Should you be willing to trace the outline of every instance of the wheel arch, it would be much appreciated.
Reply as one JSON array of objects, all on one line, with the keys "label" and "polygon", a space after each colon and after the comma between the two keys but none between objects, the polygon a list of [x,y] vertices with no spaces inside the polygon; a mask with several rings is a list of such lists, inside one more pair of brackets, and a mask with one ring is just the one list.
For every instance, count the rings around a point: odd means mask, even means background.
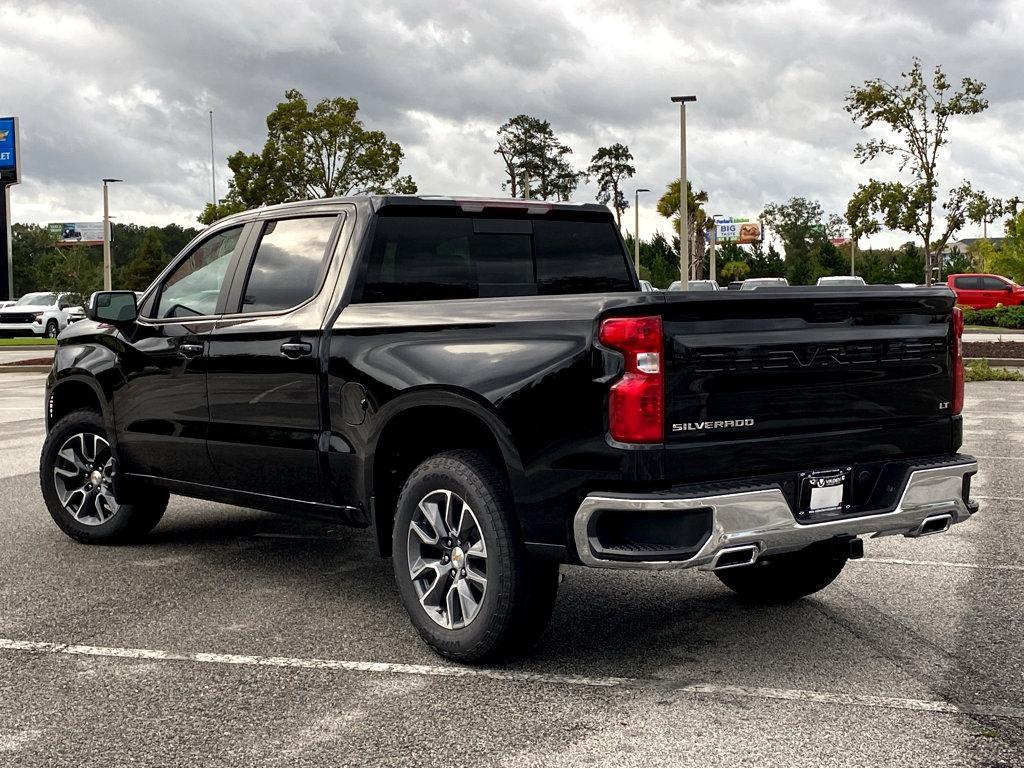
[{"label": "wheel arch", "polygon": [[76,410],[83,409],[91,409],[100,414],[109,431],[112,427],[109,411],[105,406],[105,400],[97,382],[88,377],[71,375],[56,380],[48,389],[45,411],[45,423],[48,431],[57,420]]},{"label": "wheel arch", "polygon": [[426,458],[443,451],[460,448],[477,448],[491,455],[505,474],[511,489],[515,489],[523,473],[522,463],[508,427],[488,403],[481,403],[473,394],[432,387],[426,387],[405,395],[389,403],[376,417],[380,425],[366,463],[365,487],[372,502],[373,524],[380,554],[385,557],[391,554],[391,529],[400,488],[411,471]]}]

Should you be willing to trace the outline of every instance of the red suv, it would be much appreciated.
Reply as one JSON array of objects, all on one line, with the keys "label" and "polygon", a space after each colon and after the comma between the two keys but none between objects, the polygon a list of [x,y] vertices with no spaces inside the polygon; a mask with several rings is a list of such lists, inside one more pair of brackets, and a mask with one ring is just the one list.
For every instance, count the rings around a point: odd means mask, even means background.
[{"label": "red suv", "polygon": [[1005,277],[987,274],[955,274],[947,276],[947,284],[956,294],[958,304],[975,309],[986,309],[993,308],[1000,304],[1007,306],[1015,306],[1024,303],[1024,288]]}]

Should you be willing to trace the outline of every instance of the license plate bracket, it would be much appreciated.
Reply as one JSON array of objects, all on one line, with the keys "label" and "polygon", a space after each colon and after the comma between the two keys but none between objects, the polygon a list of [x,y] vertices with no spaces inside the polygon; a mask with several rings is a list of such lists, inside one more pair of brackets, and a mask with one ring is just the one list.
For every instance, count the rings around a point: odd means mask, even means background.
[{"label": "license plate bracket", "polygon": [[799,510],[806,515],[813,515],[825,513],[837,513],[849,508],[851,467],[812,471],[800,474],[800,487]]}]

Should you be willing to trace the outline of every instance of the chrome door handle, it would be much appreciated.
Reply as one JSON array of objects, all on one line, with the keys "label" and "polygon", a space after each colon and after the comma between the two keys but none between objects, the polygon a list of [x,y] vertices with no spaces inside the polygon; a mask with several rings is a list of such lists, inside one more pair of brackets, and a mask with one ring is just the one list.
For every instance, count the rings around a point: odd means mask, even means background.
[{"label": "chrome door handle", "polygon": [[309,355],[312,351],[312,347],[310,343],[303,342],[293,343],[283,343],[280,349],[282,354],[286,357],[293,359]]},{"label": "chrome door handle", "polygon": [[203,345],[199,344],[182,344],[178,346],[178,354],[188,359],[191,359],[203,353],[204,349]]}]

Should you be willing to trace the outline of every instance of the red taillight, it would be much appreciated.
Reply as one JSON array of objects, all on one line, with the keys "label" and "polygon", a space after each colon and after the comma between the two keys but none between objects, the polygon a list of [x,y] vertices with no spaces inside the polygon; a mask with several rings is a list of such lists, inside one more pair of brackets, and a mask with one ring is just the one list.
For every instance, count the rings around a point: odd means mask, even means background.
[{"label": "red taillight", "polygon": [[664,441],[664,376],[662,364],[663,338],[661,317],[650,317],[606,319],[601,323],[599,337],[601,343],[622,353],[625,359],[625,372],[622,378],[611,387],[609,393],[609,433],[614,440],[626,443],[656,443]]},{"label": "red taillight", "polygon": [[964,383],[965,379],[962,336],[964,327],[964,318],[962,310],[958,307],[954,307],[952,317],[952,388],[951,413],[955,415],[961,413],[964,405]]}]

